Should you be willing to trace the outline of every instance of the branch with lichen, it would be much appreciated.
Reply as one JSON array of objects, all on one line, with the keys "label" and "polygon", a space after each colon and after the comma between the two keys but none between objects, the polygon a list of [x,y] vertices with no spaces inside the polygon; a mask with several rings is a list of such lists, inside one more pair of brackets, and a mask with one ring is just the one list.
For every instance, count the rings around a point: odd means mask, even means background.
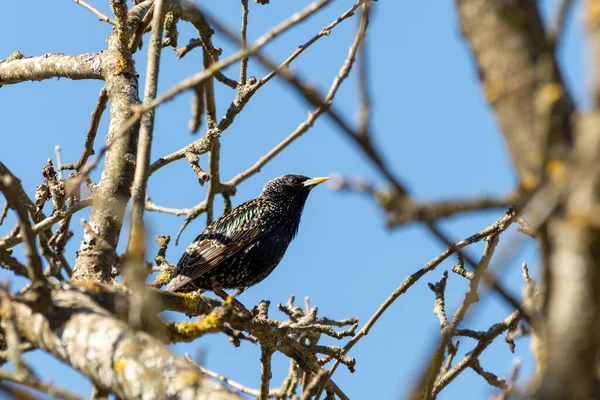
[{"label": "branch with lichen", "polygon": [[[58,286],[52,290],[52,301],[49,305],[54,311],[51,323],[42,313],[36,313],[25,303],[11,298],[15,319],[15,324],[19,334],[23,338],[74,367],[90,378],[99,388],[107,390],[123,398],[139,398],[148,393],[163,393],[171,397],[178,397],[186,393],[194,398],[206,397],[210,392],[215,398],[232,399],[239,397],[225,391],[222,387],[206,379],[189,363],[172,355],[158,339],[146,333],[131,331],[126,324],[114,316],[93,299],[94,295],[103,301],[102,287],[94,283],[77,286]],[[143,382],[143,385],[131,385],[130,381]],[[89,362],[94,362],[94,368],[89,368]],[[113,304],[113,312],[120,306]],[[179,379],[171,379],[174,375]]]}]

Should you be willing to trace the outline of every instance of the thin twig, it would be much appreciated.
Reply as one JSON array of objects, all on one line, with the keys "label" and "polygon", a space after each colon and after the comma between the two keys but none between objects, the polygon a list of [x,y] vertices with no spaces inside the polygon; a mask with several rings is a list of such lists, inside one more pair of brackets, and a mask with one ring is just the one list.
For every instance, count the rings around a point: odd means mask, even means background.
[{"label": "thin twig", "polygon": [[49,295],[46,285],[47,280],[43,272],[41,259],[37,251],[35,237],[28,215],[23,203],[20,200],[15,183],[15,179],[8,175],[0,176],[0,188],[13,209],[17,212],[18,221],[21,231],[21,235],[25,244],[25,253],[27,260],[26,264],[30,280],[35,283],[41,283],[40,288],[44,287],[47,295]]},{"label": "thin twig", "polygon": [[177,246],[180,237],[183,231],[187,226],[190,222],[203,213],[207,210],[207,205],[206,200],[204,200],[198,204],[190,209],[186,214],[184,222],[180,228],[176,237],[175,243]]},{"label": "thin twig", "polygon": [[555,45],[557,48],[560,43],[564,35],[566,21],[570,13],[571,7],[574,2],[573,0],[562,0],[557,12],[556,17],[556,21],[554,29]]},{"label": "thin twig", "polygon": [[[186,152],[185,156],[189,163],[191,168],[193,169],[197,176],[200,184],[202,186],[211,179],[211,176],[202,169],[199,163],[199,157],[195,154],[191,152]],[[204,91],[203,89],[202,94],[204,98]],[[204,99],[201,104],[204,105]]]},{"label": "thin twig", "polygon": [[481,367],[479,359],[477,359],[472,363],[471,367],[475,372],[481,376],[492,386],[497,387],[501,389],[507,389],[508,387],[505,378],[500,378],[494,374],[488,371],[486,371]]},{"label": "thin twig", "polygon": [[[357,50],[360,44],[360,39],[365,36],[357,34],[354,41],[350,47],[348,55],[343,65],[334,79],[325,99],[324,105],[309,113],[308,118],[297,127],[292,133],[276,146],[263,156],[253,165],[245,171],[237,175],[225,184],[230,187],[235,187],[258,172],[266,164],[294,141],[310,129],[318,118],[325,112],[333,101],[338,90],[343,82],[348,76],[353,64]],[[282,64],[259,81],[259,85],[263,84],[276,75],[278,69],[282,69],[289,65],[299,54],[323,36],[327,36],[336,25],[353,15],[355,9],[359,7],[365,0],[361,0],[348,10],[341,16],[300,47],[285,61]]]},{"label": "thin twig", "polygon": [[0,213],[0,225],[2,225],[8,213],[9,206],[8,201],[5,201],[5,203],[1,212]]},{"label": "thin twig", "polygon": [[[193,361],[189,354],[186,353],[184,357],[189,362],[201,371],[203,374],[215,379],[244,394],[247,394],[254,397],[259,397],[260,393],[259,390],[249,388],[235,381],[228,378],[221,374],[212,371],[197,363]],[[269,392],[269,397],[277,397],[281,394],[279,390],[276,389]]]},{"label": "thin twig", "polygon": [[7,359],[13,363],[16,375],[24,377],[32,374],[33,372],[25,363],[22,357],[21,344],[19,333],[16,327],[13,307],[9,296],[7,283],[3,283],[0,288],[0,304],[2,305],[3,315],[1,323],[7,347]]},{"label": "thin twig", "polygon": [[66,164],[62,165],[62,170],[73,169],[80,171],[87,161],[90,156],[94,154],[93,146],[94,142],[102,115],[107,106],[108,98],[106,87],[103,87],[100,92],[94,109],[91,115],[92,116],[86,136],[86,140],[84,145],[84,149],[77,163],[73,164]]},{"label": "thin twig", "polygon": [[[144,230],[143,215],[145,204],[146,190],[149,173],[150,156],[154,124],[154,110],[149,110],[142,118],[139,135],[139,140],[132,195],[131,227],[128,248],[131,248],[132,243],[143,236],[141,230]],[[164,0],[158,0],[153,4],[155,6],[152,23],[152,33],[148,50],[148,63],[145,88],[144,102],[149,104],[156,96],[160,62],[160,58],[165,9]]]},{"label": "thin twig", "polygon": [[0,266],[7,269],[12,271],[16,274],[24,277],[28,277],[27,268],[17,260],[10,255],[5,249],[0,248]]},{"label": "thin twig", "polygon": [[[258,81],[248,79],[243,96],[237,95],[235,100],[229,108],[226,114],[220,121],[218,127],[218,132],[222,132],[230,126],[236,115],[240,113],[245,105],[257,90],[277,75],[279,71],[288,68],[292,61],[294,60],[309,47],[321,38],[330,34],[333,28],[343,21],[354,15],[354,11],[363,3],[369,0],[359,0],[358,2],[338,18],[305,43],[301,45],[284,61],[276,68],[271,71]],[[205,140],[205,137],[189,144],[182,149],[176,151],[166,156],[160,158],[152,164],[152,173],[170,163],[185,157],[187,153],[193,150],[197,152],[200,149],[199,142]],[[306,122],[298,127],[296,131],[283,141],[288,144],[283,144],[279,151],[311,127],[314,122],[322,113],[316,115],[310,114]],[[203,147],[204,152],[209,151],[208,147]],[[341,79],[339,73],[337,79]]]},{"label": "thin twig", "polygon": [[148,197],[146,201],[145,207],[147,211],[152,211],[161,212],[169,214],[177,215],[177,216],[181,215],[185,215],[191,212],[191,209],[186,208],[178,209],[160,206],[156,204]]},{"label": "thin twig", "polygon": [[222,61],[215,62],[211,67],[178,83],[171,89],[151,103],[138,107],[139,111],[144,112],[174,98],[177,95],[198,85],[214,75],[215,72],[225,68],[244,57],[254,55],[263,47],[278,36],[292,27],[301,22],[332,1],[333,0],[321,0],[311,4],[302,11],[294,14],[291,18],[278,25],[262,36],[252,45],[245,50],[235,54]]},{"label": "thin twig", "polygon": [[[36,224],[31,228],[34,234],[41,234],[52,228],[53,225],[81,210],[92,205],[93,199],[91,198],[87,198],[71,206],[64,211],[54,213],[52,216],[45,218]],[[18,236],[14,236],[0,242],[0,248],[7,249],[19,244],[23,242],[25,238],[24,234],[21,232]]]},{"label": "thin twig", "polygon": [[515,322],[520,320],[522,317],[519,311],[515,311],[503,320],[490,328],[484,336],[466,356],[461,360],[448,372],[438,378],[433,389],[432,396],[436,396],[439,392],[455,379],[463,370],[471,366],[478,358],[481,354],[494,340],[497,337],[510,328]]},{"label": "thin twig", "polygon": [[359,32],[362,32],[363,36],[359,50],[358,73],[358,84],[360,96],[359,121],[359,134],[365,137],[369,137],[370,127],[370,105],[371,103],[369,91],[368,72],[368,65],[367,42],[364,36],[369,19],[371,3],[367,2],[363,4],[363,11],[362,11],[364,18],[361,18],[361,24],[365,24],[365,26],[359,28]]},{"label": "thin twig", "polygon": [[258,399],[263,400],[268,399],[269,395],[269,389],[270,381],[272,377],[271,362],[272,356],[275,350],[275,343],[267,344],[261,342],[261,355],[260,359],[261,363],[261,370],[260,391]]},{"label": "thin twig", "polygon": [[82,0],[72,0],[76,3],[82,6],[90,11],[97,16],[100,21],[103,21],[108,23],[112,25],[116,25],[116,21],[100,12],[98,9],[88,4]]},{"label": "thin twig", "polygon": [[63,179],[62,168],[61,148],[59,147],[61,146],[57,145],[55,147],[55,152],[57,164],[58,174],[58,179],[61,180]]},{"label": "thin twig", "polygon": [[[247,47],[247,31],[248,15],[249,11],[248,6],[248,0],[241,0],[242,10],[242,21],[240,31],[240,39],[241,47],[240,51],[245,51]],[[240,70],[239,83],[240,87],[246,84],[248,61],[248,56],[245,56],[240,59]]]},{"label": "thin twig", "polygon": [[83,398],[64,389],[55,386],[48,382],[41,381],[33,376],[31,375],[22,377],[4,370],[0,370],[0,380],[13,382],[47,394],[55,398],[62,398],[68,400],[82,400]]},{"label": "thin twig", "polygon": [[[127,257],[123,274],[123,281],[131,290],[129,314],[129,324],[135,329],[140,329],[142,322],[142,315],[144,304],[149,300],[143,283],[146,279],[148,271],[145,267],[146,233],[144,221],[145,201],[149,171],[150,158],[154,126],[154,110],[150,110],[142,117],[140,129],[137,156],[132,191],[131,227],[126,251]],[[148,49],[148,60],[144,98],[145,103],[152,101],[156,96],[159,72],[163,30],[166,7],[165,0],[155,0],[154,5],[153,18],[151,24],[152,31]]]},{"label": "thin twig", "polygon": [[[204,84],[201,84],[194,88],[194,92],[192,102],[192,116],[188,124],[191,133],[196,133],[200,127],[202,122],[202,117],[204,114],[205,105]],[[194,154],[189,152],[186,154]]]},{"label": "thin twig", "polygon": [[483,254],[472,278],[469,283],[469,288],[466,294],[463,302],[454,314],[451,323],[442,328],[442,334],[430,365],[426,374],[422,374],[421,384],[413,392],[413,394],[419,393],[426,384],[427,399],[432,398],[436,379],[442,366],[445,350],[453,335],[455,330],[463,320],[468,310],[475,302],[479,301],[478,291],[480,282],[482,278],[489,266],[493,255],[499,241],[499,231],[486,238],[486,245]]},{"label": "thin twig", "polygon": [[[377,321],[393,303],[423,276],[427,273],[433,270],[446,259],[463,248],[469,245],[480,241],[494,233],[499,234],[508,228],[508,223],[511,219],[511,215],[505,215],[493,224],[478,233],[467,238],[448,247],[442,254],[430,261],[422,268],[416,272],[408,276],[401,284],[380,306],[367,322],[353,338],[348,342],[344,348],[343,354],[347,354],[350,349],[361,339],[366,336]],[[328,376],[331,377],[341,362],[336,360],[330,370]]]}]

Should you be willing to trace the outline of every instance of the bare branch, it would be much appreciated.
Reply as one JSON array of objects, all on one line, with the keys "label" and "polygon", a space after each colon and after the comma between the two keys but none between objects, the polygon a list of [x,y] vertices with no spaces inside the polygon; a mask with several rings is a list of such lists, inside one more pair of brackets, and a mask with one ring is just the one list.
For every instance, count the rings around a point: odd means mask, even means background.
[{"label": "bare branch", "polygon": [[507,389],[508,387],[505,379],[499,378],[494,374],[488,371],[486,371],[482,368],[478,359],[476,359],[471,366],[474,371],[481,376],[492,386],[497,387],[501,389]]},{"label": "bare branch", "polygon": [[18,222],[21,229],[21,234],[25,243],[25,253],[27,260],[26,264],[29,278],[33,282],[39,284],[40,293],[47,298],[47,290],[45,290],[47,281],[43,272],[41,260],[37,251],[35,237],[27,212],[24,206],[20,201],[15,180],[10,174],[0,175],[0,189],[4,194],[11,207],[17,212]]},{"label": "bare branch", "polygon": [[574,1],[572,0],[562,0],[556,14],[556,21],[554,31],[555,47],[558,47],[562,38],[563,38],[565,29],[566,22],[572,8]]},{"label": "bare branch", "polygon": [[28,277],[27,268],[14,258],[4,249],[0,247],[0,265],[5,268],[12,271],[16,274],[21,276]]},{"label": "bare branch", "polygon": [[5,203],[0,214],[0,224],[1,226],[8,213],[9,206],[8,201],[5,201]]},{"label": "bare branch", "polygon": [[[172,355],[160,341],[148,334],[129,330],[125,323],[114,318],[84,293],[75,289],[53,289],[52,302],[56,317],[51,324],[41,313],[34,313],[25,303],[13,301],[16,322],[19,333],[22,337],[71,365],[90,378],[99,388],[107,390],[122,398],[140,398],[149,393],[162,393],[168,397],[187,397],[197,399],[236,399],[240,397],[224,390],[220,386],[204,378],[187,362]],[[131,382],[144,382],[144,385],[132,385]],[[94,363],[94,368],[89,368],[90,361]]]},{"label": "bare branch", "polygon": [[[185,354],[185,359],[192,364],[197,368],[204,374],[210,377],[220,381],[234,389],[242,393],[247,394],[254,397],[258,397],[260,394],[259,390],[247,388],[247,387],[222,375],[207,369],[201,365],[193,361],[189,354]],[[273,392],[269,393],[269,397],[276,397],[278,393]]]},{"label": "bare branch", "polygon": [[100,12],[98,9],[88,4],[82,0],[72,0],[76,3],[82,6],[90,11],[97,16],[100,21],[103,21],[108,23],[112,25],[116,25],[116,21]]},{"label": "bare branch", "polygon": [[75,80],[88,79],[96,79],[100,80],[104,79],[103,73],[105,67],[102,65],[101,56],[97,54],[84,54],[75,56],[55,53],[52,53],[37,57],[24,57],[21,53],[20,57],[9,60],[0,61],[0,86],[5,85],[14,84],[26,81],[40,81],[42,80],[61,77]]},{"label": "bare branch", "polygon": [[78,171],[85,165],[89,157],[94,154],[93,147],[99,124],[103,113],[106,108],[108,97],[106,87],[103,87],[100,91],[96,105],[92,113],[92,118],[86,136],[86,140],[84,145],[84,149],[77,163],[73,164],[64,164],[61,169],[74,169]]},{"label": "bare branch", "polygon": [[252,45],[245,50],[235,54],[222,61],[216,62],[202,72],[184,80],[177,84],[171,89],[149,104],[139,107],[139,111],[146,111],[170,100],[177,95],[186,90],[192,89],[212,76],[215,72],[223,69],[244,57],[254,55],[263,47],[272,40],[293,26],[307,18],[332,1],[330,0],[321,0],[315,2],[300,12],[295,14],[288,20],[278,25],[262,36]]},{"label": "bare branch", "polygon": [[429,288],[433,291],[436,297],[434,305],[434,313],[438,318],[440,322],[441,327],[444,328],[448,323],[445,307],[445,292],[446,284],[448,276],[448,271],[444,271],[440,280],[440,281],[434,284],[428,283]]},{"label": "bare branch", "polygon": [[495,338],[499,336],[506,331],[516,322],[522,318],[519,312],[515,311],[503,320],[500,322],[494,325],[486,332],[484,336],[466,356],[462,359],[449,371],[445,374],[440,376],[437,380],[433,389],[433,396],[435,396],[450,383],[465,369],[471,366],[478,358],[485,349],[493,342]]},{"label": "bare branch", "polygon": [[361,24],[366,25],[362,28],[359,28],[359,32],[363,32],[363,36],[359,50],[358,75],[358,84],[360,96],[359,121],[359,134],[365,137],[368,137],[370,133],[370,106],[371,102],[369,90],[368,73],[368,67],[367,42],[364,36],[369,19],[371,3],[367,2],[363,4],[363,18],[361,18]]},{"label": "bare branch", "polygon": [[[132,192],[131,228],[128,247],[129,249],[136,240],[143,240],[143,234],[144,226],[143,219],[147,182],[149,171],[150,154],[151,148],[154,124],[154,111],[152,110],[144,114],[142,118],[139,135],[138,151]],[[160,59],[160,54],[162,46],[162,36],[165,10],[166,8],[163,0],[157,0],[154,4],[154,11],[152,25],[152,34],[148,50],[148,64],[145,87],[144,102],[147,103],[153,100],[156,96]]]},{"label": "bare branch", "polygon": [[[131,210],[131,225],[126,253],[126,260],[122,269],[123,281],[132,291],[130,302],[129,317],[128,321],[131,327],[138,329],[142,327],[142,311],[145,304],[148,309],[148,304],[153,302],[145,289],[144,283],[147,277],[148,271],[145,264],[146,240],[146,230],[144,221],[145,201],[146,193],[154,126],[154,110],[151,110],[143,115],[140,127],[138,149],[133,184],[131,194],[132,205]],[[148,64],[146,72],[146,80],[144,98],[144,102],[151,102],[156,96],[163,34],[164,18],[167,6],[165,0],[156,0],[153,4],[152,32],[148,48]]]},{"label": "bare branch", "polygon": [[[256,92],[261,87],[278,74],[279,71],[288,68],[291,62],[295,59],[310,46],[321,38],[330,34],[332,29],[340,23],[353,15],[355,10],[363,3],[368,0],[359,0],[358,2],[337,19],[322,30],[307,42],[300,46],[282,63],[258,81],[252,78],[248,79],[242,93],[238,92],[236,98],[229,108],[226,114],[219,123],[218,128],[218,132],[223,132],[230,126],[236,115],[240,113],[244,106]],[[197,154],[204,153],[209,151],[207,135],[206,136],[169,155],[160,158],[152,164],[152,173],[170,163],[184,157],[191,151]],[[309,114],[309,118],[301,125],[279,145],[266,155],[263,163],[267,162],[290,143],[309,129],[313,125],[315,121],[328,107],[320,107],[322,111]],[[338,74],[330,91],[332,100],[341,82],[348,75],[346,74]],[[239,183],[252,175],[252,173],[245,178],[239,180]],[[345,68],[349,71],[350,65]],[[238,174],[235,179],[240,179]],[[269,153],[273,156],[268,157]],[[215,136],[212,133],[210,137]]]},{"label": "bare branch", "polygon": [[445,350],[453,335],[456,329],[463,320],[468,310],[474,303],[479,301],[478,290],[480,282],[488,268],[499,240],[499,232],[489,236],[486,240],[486,245],[482,256],[474,273],[473,277],[469,282],[469,288],[466,294],[463,302],[454,314],[451,322],[442,328],[442,333],[437,347],[431,359],[431,363],[422,375],[418,386],[413,391],[413,396],[420,392],[424,386],[427,399],[434,398],[434,390],[436,383],[436,377],[438,376],[443,363]]},{"label": "bare branch", "polygon": [[268,399],[269,395],[269,388],[271,377],[272,379],[271,362],[272,356],[275,350],[275,342],[271,341],[270,343],[261,342],[261,355],[260,359],[261,363],[261,372],[260,389],[260,393],[258,399],[264,400]]},{"label": "bare branch", "polygon": [[[248,6],[248,0],[241,0],[242,10],[242,21],[240,31],[240,40],[241,46],[240,51],[245,51],[247,47],[247,31],[248,15],[249,11]],[[242,86],[246,85],[247,74],[248,60],[248,56],[243,56],[240,61],[239,85]]]},{"label": "bare branch", "polygon": [[58,176],[58,180],[63,180],[62,169],[62,164],[63,166],[61,155],[61,149],[59,145],[56,145],[55,148],[55,153],[57,162]]},{"label": "bare branch", "polygon": [[[377,321],[392,304],[424,275],[433,270],[446,259],[461,249],[473,243],[479,242],[492,234],[499,234],[508,228],[511,216],[506,214],[493,224],[480,232],[450,246],[440,255],[429,262],[422,268],[405,279],[401,284],[380,306],[367,322],[353,338],[348,343],[344,348],[343,354],[347,354],[352,347],[362,338],[366,336]],[[331,377],[339,365],[340,361],[336,361],[329,371],[329,377]]]},{"label": "bare branch", "polygon": [[[49,230],[57,223],[71,216],[77,212],[93,204],[92,197],[81,201],[71,206],[65,210],[54,213],[52,216],[45,218],[32,227],[32,232],[35,234],[40,234]],[[0,248],[7,249],[15,246],[23,242],[25,238],[24,233],[17,235],[0,242]]]},{"label": "bare branch", "polygon": [[[364,35],[358,34],[355,38],[349,50],[349,54],[334,80],[324,101],[324,105],[309,113],[307,120],[303,122],[287,137],[280,143],[258,160],[255,164],[245,171],[237,175],[225,184],[231,187],[235,187],[258,172],[266,164],[294,141],[308,131],[322,114],[326,112],[332,103],[337,92],[343,82],[348,76],[353,64],[357,50]],[[261,86],[277,74],[279,70],[286,68],[298,55],[315,42],[324,36],[328,36],[333,28],[339,23],[353,15],[355,9],[359,7],[365,0],[361,0],[348,10],[341,16],[300,47],[278,67],[260,80],[257,86]]]},{"label": "bare branch", "polygon": [[20,376],[17,374],[8,372],[4,370],[0,370],[0,380],[16,383],[47,394],[52,397],[57,398],[62,398],[68,400],[82,400],[82,398],[64,389],[55,386],[48,382],[41,381],[32,375]]},{"label": "bare branch", "polygon": [[[137,78],[129,46],[130,32],[136,32],[140,22],[140,18],[133,18],[127,23],[126,4],[121,0],[110,0],[118,24],[108,40],[108,50],[102,53],[105,64],[109,66],[106,70],[107,93],[110,100],[110,114],[111,122],[106,140],[108,144],[100,153],[92,165],[84,168],[79,174],[85,176],[97,161],[104,151],[106,152],[105,168],[101,181],[97,186],[94,193],[94,203],[90,219],[90,225],[94,232],[108,242],[113,249],[117,246],[127,202],[131,194],[137,150],[138,127],[129,123],[132,105],[139,103]],[[110,281],[110,268],[115,259],[114,251],[103,248],[96,249],[92,242],[93,237],[88,232],[83,237],[76,263],[76,267],[72,279],[76,281]],[[133,7],[131,11],[132,15],[148,9],[153,3],[145,2]]]}]

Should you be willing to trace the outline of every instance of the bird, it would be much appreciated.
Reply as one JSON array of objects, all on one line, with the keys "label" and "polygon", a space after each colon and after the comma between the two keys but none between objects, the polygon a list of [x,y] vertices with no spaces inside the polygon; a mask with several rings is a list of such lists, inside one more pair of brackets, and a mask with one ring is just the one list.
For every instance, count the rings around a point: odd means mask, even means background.
[{"label": "bird", "polygon": [[310,178],[299,174],[287,174],[267,182],[259,196],[240,205],[207,226],[186,249],[178,262],[174,276],[167,286],[166,291],[175,292],[212,291],[222,297],[228,296],[223,289],[238,289],[236,295],[265,279],[275,269],[282,259],[290,243],[297,234],[304,206],[310,192],[316,186],[330,179],[329,177]]}]

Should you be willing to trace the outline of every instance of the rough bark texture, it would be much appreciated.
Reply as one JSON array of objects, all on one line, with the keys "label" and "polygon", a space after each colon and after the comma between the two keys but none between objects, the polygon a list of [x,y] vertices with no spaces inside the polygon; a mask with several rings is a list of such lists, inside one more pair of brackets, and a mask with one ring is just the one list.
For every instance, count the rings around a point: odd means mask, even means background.
[{"label": "rough bark texture", "polygon": [[540,227],[543,255],[549,261],[544,266],[546,295],[543,356],[540,360],[544,374],[536,399],[588,399],[593,391],[598,351],[598,331],[600,318],[600,237],[597,224],[593,222],[593,210],[597,210],[600,197],[598,190],[599,179],[596,158],[599,150],[597,117],[586,117],[586,123],[578,127],[574,149],[571,117],[574,111],[573,102],[563,84],[554,56],[554,40],[542,24],[537,2],[532,0],[512,0],[499,2],[486,0],[456,0],[460,15],[460,25],[475,57],[487,99],[494,109],[510,152],[512,160],[524,188],[533,190],[545,173],[549,184],[555,187],[567,187],[564,202],[557,201],[558,207],[548,206],[555,210]]},{"label": "rough bark texture", "polygon": [[39,313],[33,313],[29,306],[19,301],[13,301],[13,305],[16,323],[20,335],[33,344],[49,352],[72,366],[90,378],[97,387],[114,393],[124,399],[239,399],[237,395],[224,390],[221,386],[202,376],[197,368],[188,362],[175,356],[165,347],[164,343],[143,332],[135,332],[129,329],[125,323],[114,318],[112,314],[102,308],[81,291],[70,288],[52,290],[53,317],[49,319]]},{"label": "rough bark texture", "polygon": [[37,57],[25,57],[19,52],[15,52],[12,56],[0,63],[0,85],[14,84],[25,81],[40,81],[46,79],[62,77],[76,80],[81,79],[104,79],[101,58],[99,54],[68,55],[57,53],[52,53]]},{"label": "rough bark texture", "polygon": [[[279,66],[261,52],[265,44],[334,1],[318,0],[265,33],[252,44],[247,43],[248,0],[242,0],[242,21],[240,35],[188,0],[134,0],[130,11],[125,0],[109,0],[114,20],[85,2],[75,1],[114,26],[105,52],[72,56],[55,53],[29,58],[17,51],[0,63],[0,85],[62,77],[105,80],[79,164],[62,165],[85,179],[93,195],[82,202],[76,190],[57,192],[55,173],[36,189],[35,202],[28,198],[20,181],[0,162],[0,190],[8,202],[0,212],[0,222],[14,208],[19,224],[0,240],[0,265],[32,280],[32,284],[14,295],[0,284],[0,364],[9,361],[16,367],[14,373],[2,369],[2,379],[54,394],[52,384],[42,384],[22,358],[22,352],[39,347],[85,374],[94,383],[94,398],[107,398],[111,393],[123,399],[239,399],[203,374],[257,398],[318,398],[327,391],[327,398],[348,398],[331,378],[339,364],[354,370],[355,360],[347,354],[394,302],[428,272],[456,253],[459,262],[451,270],[470,281],[468,295],[450,320],[445,300],[447,271],[438,283],[429,285],[435,295],[434,313],[440,321],[441,338],[413,393],[415,399],[433,398],[469,367],[509,397],[516,378],[515,371],[509,382],[483,369],[478,357],[503,332],[512,352],[516,335],[530,334],[539,372],[524,398],[585,400],[597,396],[600,314],[600,124],[600,68],[595,73],[594,105],[575,122],[576,109],[562,79],[555,55],[571,0],[561,0],[555,29],[544,27],[536,0],[456,0],[459,23],[477,67],[486,98],[495,113],[520,182],[514,193],[502,197],[419,203],[401,183],[377,149],[369,129],[369,80],[366,37],[372,1],[358,0],[345,13],[296,50]],[[144,287],[146,269],[144,209],[187,216],[182,228],[203,212],[211,222],[215,196],[222,195],[227,213],[236,188],[310,128],[320,115],[326,115],[353,141],[384,178],[389,188],[379,189],[367,182],[340,180],[337,187],[370,195],[388,215],[388,225],[395,227],[419,220],[448,247],[443,253],[409,276],[382,304],[358,333],[356,319],[334,320],[317,316],[317,309],[306,302],[304,309],[294,305],[293,297],[279,308],[290,321],[269,320],[267,300],[243,314],[230,299],[222,302],[194,294],[177,294]],[[281,77],[311,105],[319,107],[297,129],[253,165],[228,182],[220,182],[219,138],[260,88],[276,76]],[[220,331],[238,346],[242,340],[258,343],[262,350],[260,390],[248,388],[171,354],[165,344],[191,341]],[[345,61],[323,100],[318,91],[288,68],[301,53],[360,10],[361,21]],[[193,131],[198,128],[200,117],[205,114],[208,127],[204,136],[150,164],[154,107],[188,90],[196,90]],[[495,277],[490,263],[501,234],[517,221],[523,233],[539,239],[542,262],[542,283],[537,285],[523,264],[523,304]],[[146,196],[149,174],[178,159],[187,158],[202,184],[208,179],[197,156],[209,152],[210,184],[205,200],[193,208],[180,210],[156,205]],[[159,53],[170,44],[181,58],[198,46],[204,53],[204,71],[189,77],[156,99]],[[479,282],[484,280],[516,310],[485,332],[465,328],[463,319],[471,305],[478,301]],[[455,244],[436,224],[439,219],[470,211],[510,206],[515,205],[493,225]],[[361,130],[356,130],[332,104],[338,88],[348,75],[358,53]],[[68,236],[70,219],[77,211],[92,204],[92,212],[77,258],[71,284],[64,283],[72,273],[59,241]],[[110,99],[110,126],[100,155],[105,155],[103,173],[97,185],[86,175],[98,159],[88,165],[100,117]],[[132,56],[150,28],[145,104],[139,107],[138,76]],[[600,0],[588,0],[588,24],[596,66],[600,65]],[[129,251],[120,257],[120,271],[112,270],[127,204],[133,198]],[[157,237],[160,249],[155,261],[160,272],[152,286],[159,289],[171,278],[174,269],[165,256],[170,237]],[[272,389],[272,355],[278,352],[290,358],[291,370],[279,389]],[[223,118],[218,119],[213,81],[238,90]],[[192,23],[199,35],[182,48],[177,48],[177,23]],[[452,366],[459,344],[450,340],[461,335],[477,340],[476,345]],[[262,79],[247,78],[248,56],[271,69]],[[204,316],[194,321],[163,322],[157,314],[167,309],[191,316]],[[488,242],[480,263],[460,250],[483,239]],[[239,43],[243,51],[220,59],[222,38]],[[353,336],[343,348],[319,344],[322,335],[337,339]],[[240,60],[240,82],[227,77],[224,68]],[[11,248],[24,242],[25,261],[21,262]],[[41,211],[50,198],[55,209],[49,218]],[[39,250],[52,268],[43,271]],[[125,285],[107,283],[120,274]],[[132,264],[140,274],[127,274]],[[64,189],[69,180],[57,178]]]},{"label": "rough bark texture", "polygon": [[[72,280],[77,281],[96,281],[107,282],[110,278],[110,269],[113,263],[127,203],[130,199],[135,167],[139,129],[139,122],[125,130],[123,130],[132,114],[131,106],[139,103],[138,82],[130,52],[123,51],[117,27],[108,39],[108,50],[102,53],[102,62],[107,91],[110,102],[110,124],[106,142],[108,146],[102,178],[94,193],[95,199],[89,224],[94,231],[107,242],[109,246],[100,246],[88,231],[83,237]],[[137,30],[139,19],[132,19],[127,28],[131,31]],[[149,7],[152,2],[144,2],[137,6],[138,10]]]},{"label": "rough bark texture", "polygon": [[600,147],[600,138],[598,131],[600,124],[600,116],[596,113],[587,117],[578,130],[577,141],[575,150],[577,162],[574,168],[565,210],[550,221],[549,228],[551,248],[550,265],[550,281],[547,311],[547,365],[541,387],[536,399],[590,399],[595,387],[597,358],[600,346],[598,332],[600,325],[600,228],[593,218],[600,203],[600,175],[596,160]]},{"label": "rough bark texture", "polygon": [[459,13],[461,29],[474,55],[487,100],[494,109],[510,152],[511,158],[522,184],[531,190],[539,180],[545,160],[549,157],[561,157],[570,139],[569,119],[574,107],[570,96],[563,88],[562,80],[554,59],[553,46],[546,38],[536,1],[524,0],[491,1],[486,0],[456,0]]}]

